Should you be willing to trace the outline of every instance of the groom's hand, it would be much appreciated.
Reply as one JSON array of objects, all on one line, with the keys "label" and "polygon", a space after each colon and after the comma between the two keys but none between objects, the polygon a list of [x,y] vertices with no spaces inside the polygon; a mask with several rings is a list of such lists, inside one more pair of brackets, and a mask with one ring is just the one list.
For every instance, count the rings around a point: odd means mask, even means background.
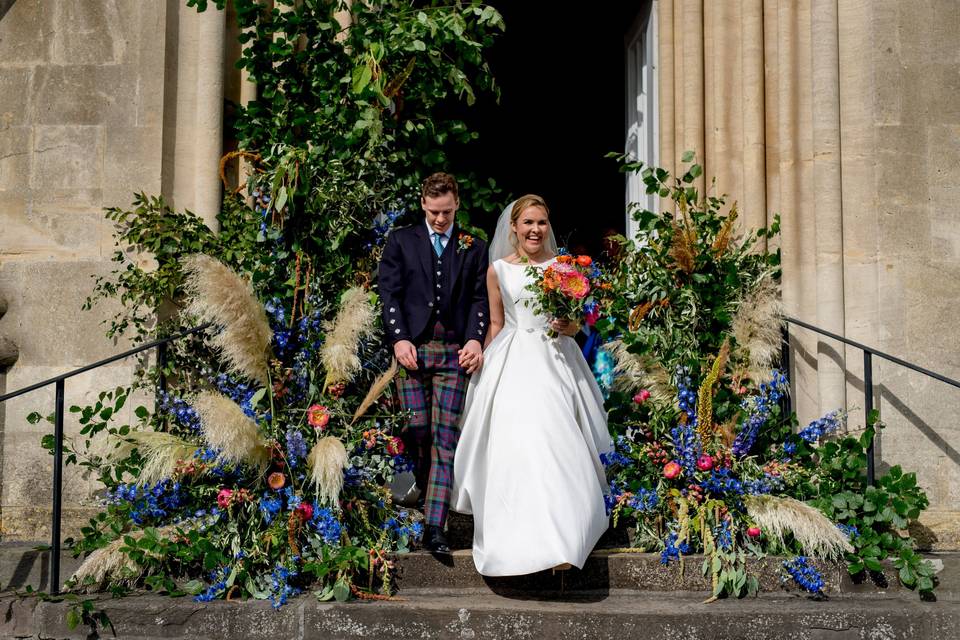
[{"label": "groom's hand", "polygon": [[479,369],[482,364],[483,358],[483,353],[482,346],[478,340],[470,340],[458,351],[459,359],[459,364],[461,368],[465,369],[468,374],[472,374]]},{"label": "groom's hand", "polygon": [[418,369],[417,360],[417,353],[415,345],[410,340],[400,340],[394,344],[394,354],[398,362],[407,369],[412,370]]}]

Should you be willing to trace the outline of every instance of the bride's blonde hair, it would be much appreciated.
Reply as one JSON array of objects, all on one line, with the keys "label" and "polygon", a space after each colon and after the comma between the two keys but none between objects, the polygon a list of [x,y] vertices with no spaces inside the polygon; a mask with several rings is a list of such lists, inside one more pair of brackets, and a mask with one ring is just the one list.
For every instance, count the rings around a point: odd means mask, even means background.
[{"label": "bride's blonde hair", "polygon": [[[549,218],[550,211],[545,201],[541,196],[534,194],[527,194],[517,199],[514,204],[511,210],[510,220],[511,226],[515,225],[523,211],[534,206],[542,208]],[[509,240],[513,247],[517,249],[517,240],[515,234],[511,234]]]}]

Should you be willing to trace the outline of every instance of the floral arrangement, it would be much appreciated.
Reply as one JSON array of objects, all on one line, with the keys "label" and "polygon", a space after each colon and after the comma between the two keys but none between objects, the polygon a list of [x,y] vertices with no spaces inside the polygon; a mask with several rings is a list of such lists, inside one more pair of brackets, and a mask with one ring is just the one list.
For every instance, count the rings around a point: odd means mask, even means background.
[{"label": "floral arrangement", "polygon": [[[366,367],[359,361],[363,340],[374,340],[376,315],[373,296],[359,287],[346,290],[334,317],[325,323],[309,304],[291,332],[285,311],[273,304],[271,319],[248,282],[210,256],[194,255],[183,260],[188,297],[183,313],[217,327],[210,340],[224,367],[185,397],[164,396],[159,421],[109,436],[100,467],[136,454],[140,468],[130,481],[117,483],[108,491],[105,508],[75,547],[78,551],[93,550],[72,579],[77,586],[92,587],[159,581],[169,590],[193,592],[198,600],[245,596],[269,598],[277,608],[310,582],[319,583],[323,597],[391,593],[391,566],[386,553],[409,548],[420,536],[419,514],[394,507],[387,484],[394,473],[407,467],[400,440],[393,435],[405,419],[387,389],[396,367],[384,366],[363,398],[349,391]],[[310,362],[321,363],[323,376],[311,372]],[[138,526],[138,533],[126,531],[128,521]],[[177,584],[171,576],[195,577]]]},{"label": "floral arrangement", "polygon": [[812,561],[846,561],[852,576],[881,570],[884,558],[892,558],[903,583],[927,593],[934,587],[932,566],[913,551],[913,542],[901,532],[928,504],[913,475],[894,468],[873,487],[865,481],[865,450],[880,425],[875,414],[860,437],[845,436],[846,414],[834,411],[802,428],[782,409],[789,387],[785,374],[774,367],[780,352],[779,254],[765,249],[763,243],[778,232],[778,223],[740,237],[736,232],[737,205],[727,208],[723,197],[701,197],[691,185],[701,170],[696,164],[674,181],[666,171],[627,163],[625,169],[642,171],[648,191],[673,200],[674,212],[633,211],[641,232],[634,242],[621,237],[623,247],[609,273],[615,292],[608,315],[597,326],[607,340],[602,348],[615,361],[608,404],[611,430],[615,433],[615,450],[603,459],[610,481],[608,507],[615,525],[630,524],[633,546],[659,551],[665,564],[692,554],[705,554],[702,571],[713,580],[712,598],[756,592],[759,582],[747,571],[748,556],[785,555],[784,576],[811,593],[821,594],[824,583]]},{"label": "floral arrangement", "polygon": [[[554,262],[544,268],[534,265],[527,266],[527,271],[533,280],[526,288],[534,293],[533,297],[525,299],[524,303],[534,307],[538,313],[554,319],[562,319],[591,326],[595,325],[601,314],[610,285],[604,281],[602,272],[589,255],[573,256],[562,250]],[[550,337],[557,337],[557,333],[551,329],[547,331]]]}]

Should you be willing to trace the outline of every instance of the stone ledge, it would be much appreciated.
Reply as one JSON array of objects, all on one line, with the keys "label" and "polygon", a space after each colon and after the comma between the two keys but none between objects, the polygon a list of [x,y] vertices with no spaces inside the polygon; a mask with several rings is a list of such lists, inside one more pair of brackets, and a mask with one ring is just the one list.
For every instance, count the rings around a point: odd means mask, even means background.
[{"label": "stone ledge", "polygon": [[[953,604],[921,602],[914,598],[840,598],[824,601],[783,594],[702,604],[702,593],[647,593],[599,597],[569,596],[558,599],[509,598],[493,595],[419,595],[387,602],[319,603],[308,595],[274,612],[266,602],[215,602],[200,604],[191,600],[148,595],[98,601],[97,606],[107,612],[118,638],[175,638],[243,640],[249,638],[315,638],[336,639],[463,638],[508,640],[523,638],[622,640],[629,638],[727,638],[817,640],[859,638],[915,638],[954,637],[960,630],[960,611]],[[87,638],[90,628],[68,629],[64,622],[68,605],[0,595],[0,636],[7,638]]]}]

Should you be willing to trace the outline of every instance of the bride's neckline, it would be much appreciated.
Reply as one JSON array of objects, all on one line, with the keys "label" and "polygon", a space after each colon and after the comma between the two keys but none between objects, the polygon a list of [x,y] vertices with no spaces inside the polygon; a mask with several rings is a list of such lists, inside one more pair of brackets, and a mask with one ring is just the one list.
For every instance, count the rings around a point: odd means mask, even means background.
[{"label": "bride's neckline", "polygon": [[518,266],[542,266],[554,260],[557,256],[553,256],[541,262],[534,262],[529,260],[525,262],[511,262],[504,258],[500,259],[505,263],[509,265]]}]

